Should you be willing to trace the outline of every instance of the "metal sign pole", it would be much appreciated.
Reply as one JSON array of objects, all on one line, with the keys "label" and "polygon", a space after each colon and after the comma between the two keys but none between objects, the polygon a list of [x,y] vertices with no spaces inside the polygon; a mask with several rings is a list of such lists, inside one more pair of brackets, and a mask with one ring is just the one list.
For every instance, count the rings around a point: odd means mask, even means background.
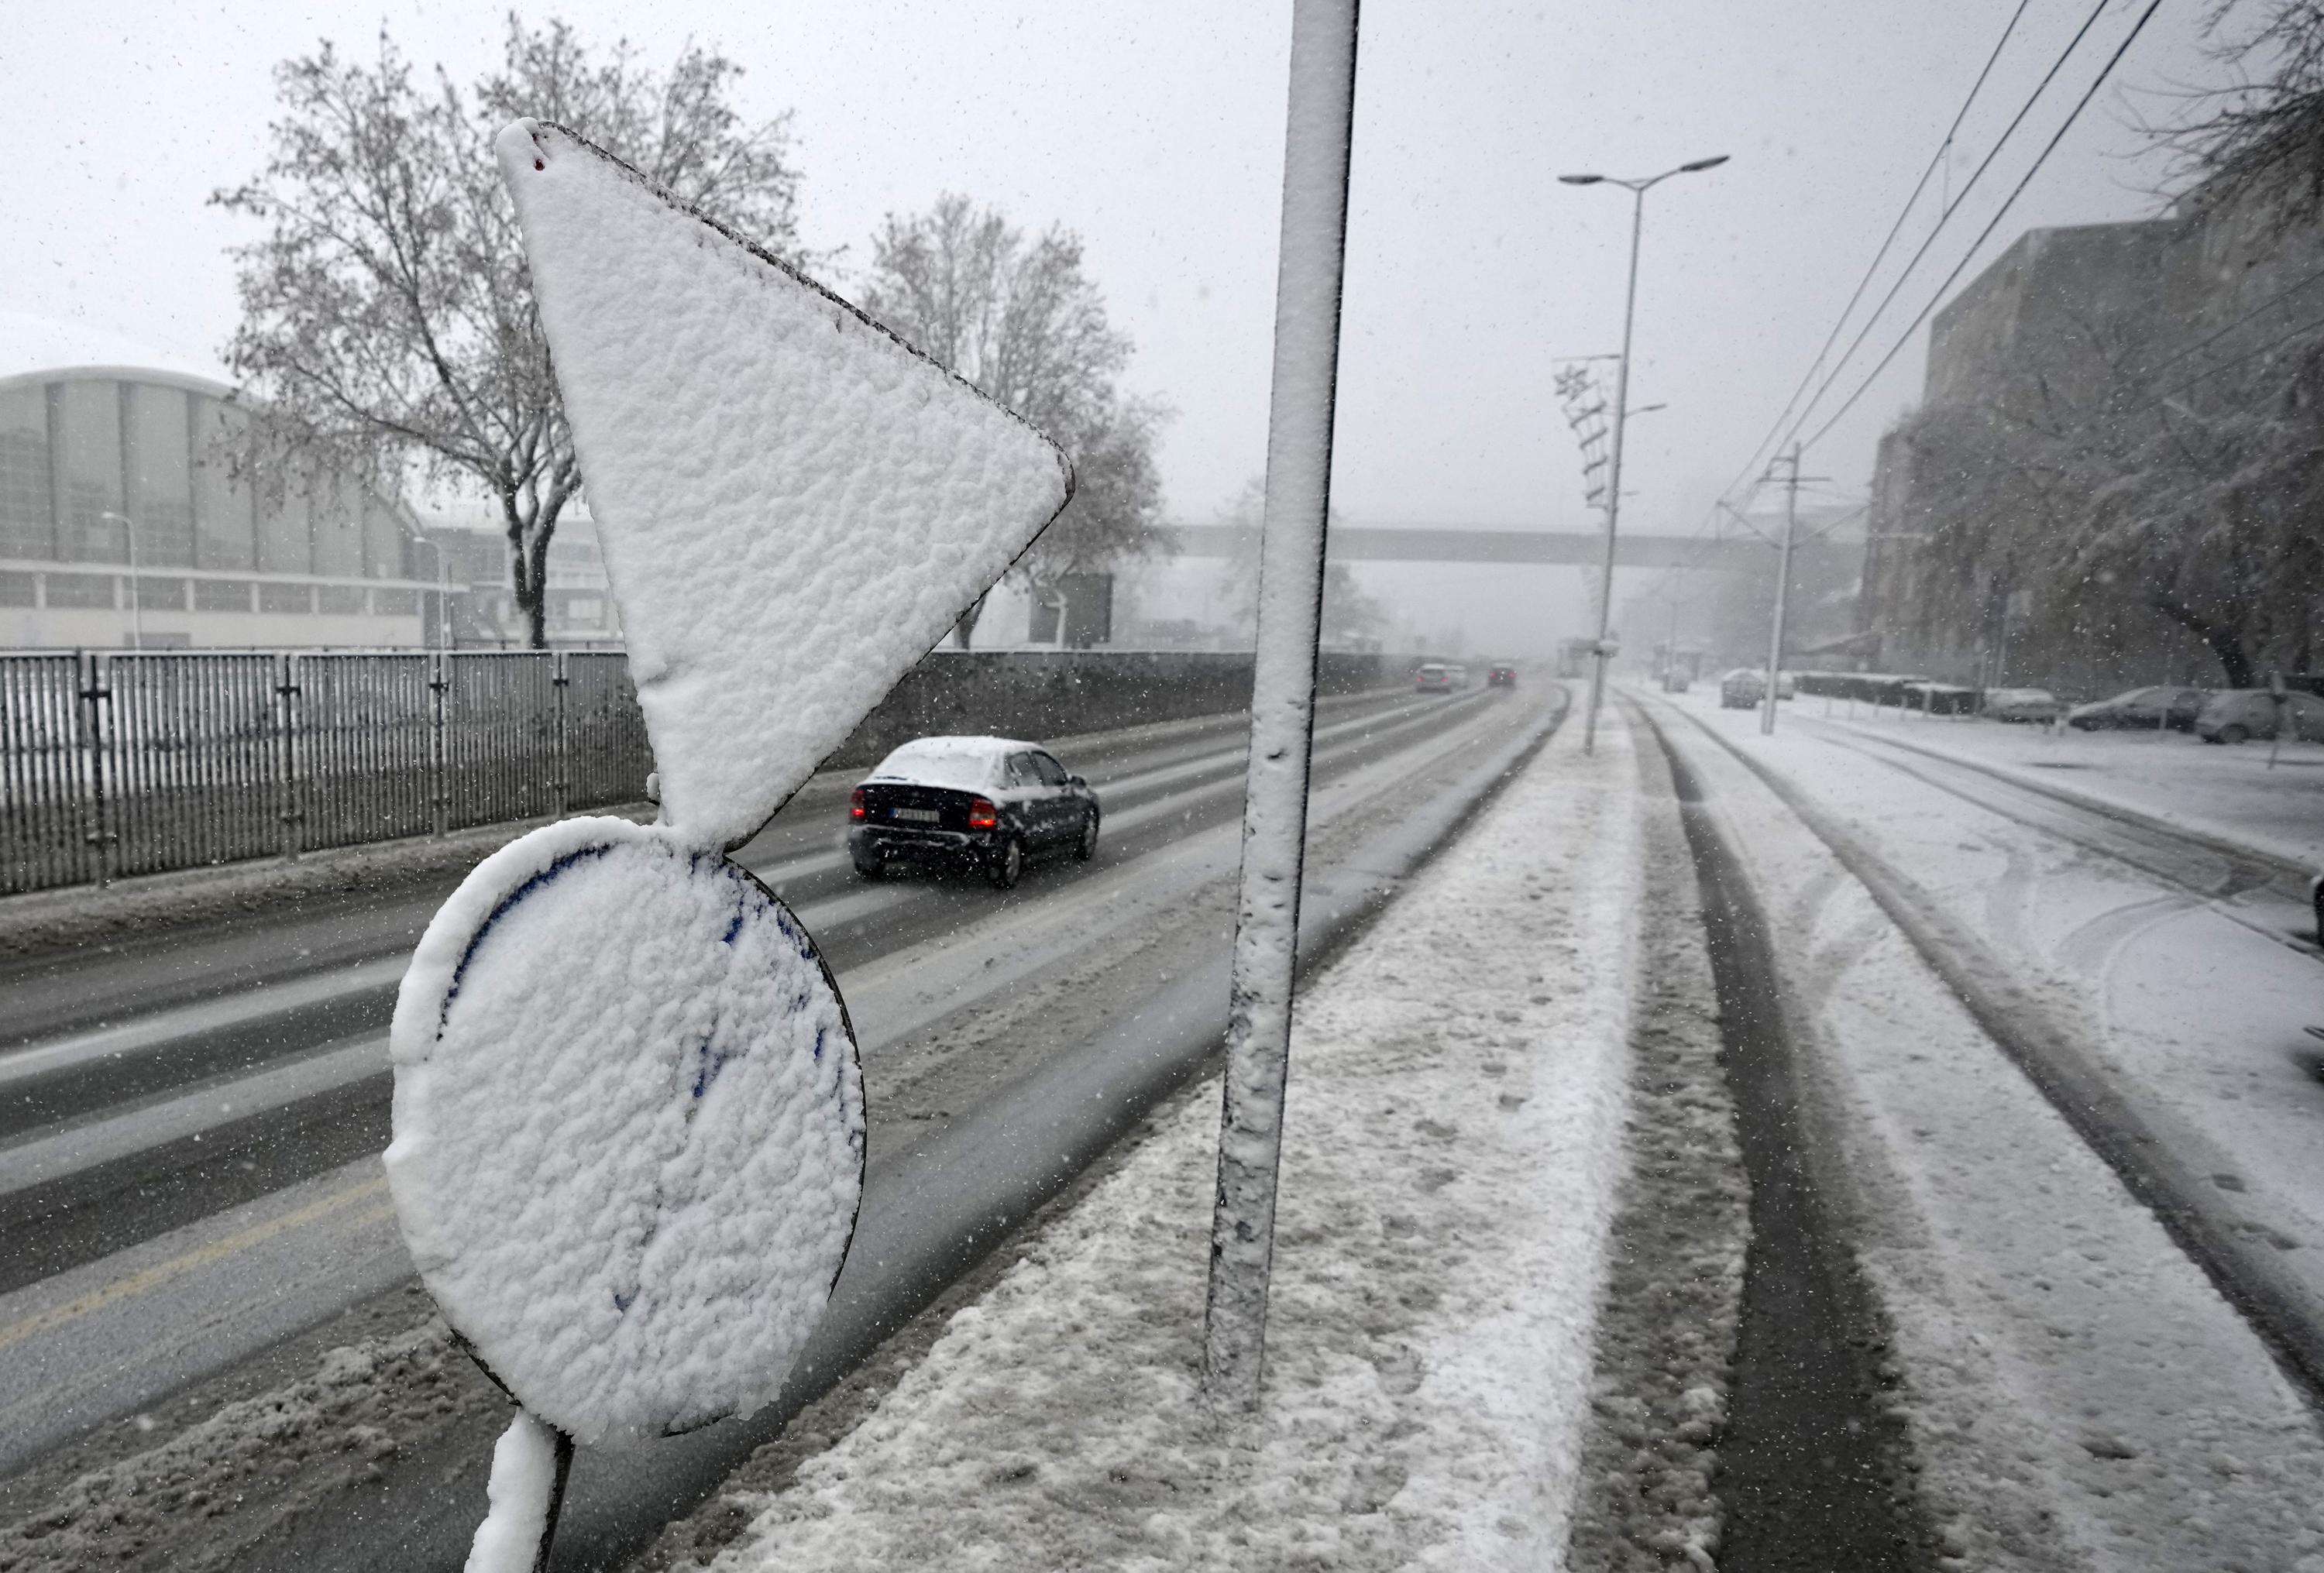
[{"label": "metal sign pole", "polygon": [[1357,44],[1358,0],[1295,0],[1268,459],[1262,529],[1252,720],[1204,1347],[1205,1387],[1219,1408],[1254,1408],[1259,1401],[1289,1036],[1326,537]]}]

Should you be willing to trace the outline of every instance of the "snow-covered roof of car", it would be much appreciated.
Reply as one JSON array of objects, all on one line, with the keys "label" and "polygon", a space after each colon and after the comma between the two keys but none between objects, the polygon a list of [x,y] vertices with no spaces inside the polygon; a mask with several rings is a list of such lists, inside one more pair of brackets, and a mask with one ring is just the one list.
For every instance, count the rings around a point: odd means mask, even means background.
[{"label": "snow-covered roof of car", "polygon": [[927,747],[952,751],[966,751],[979,750],[993,752],[1038,749],[1042,745],[1026,741],[981,734],[936,734],[915,739],[890,751],[890,758],[908,750]]},{"label": "snow-covered roof of car", "polygon": [[1000,759],[1009,752],[1038,749],[1038,744],[994,736],[938,735],[915,739],[890,751],[865,778],[907,780],[921,785],[979,787],[991,785]]}]

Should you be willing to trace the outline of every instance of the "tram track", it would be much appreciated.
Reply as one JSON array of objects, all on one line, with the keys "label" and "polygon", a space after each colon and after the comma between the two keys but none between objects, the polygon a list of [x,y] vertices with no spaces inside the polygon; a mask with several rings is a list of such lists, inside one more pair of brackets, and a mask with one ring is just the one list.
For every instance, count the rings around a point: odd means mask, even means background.
[{"label": "tram track", "polygon": [[[2114,1072],[2095,1044],[1940,900],[1787,774],[1772,767],[1700,717],[1666,703],[1652,704],[1656,718],[1683,722],[1766,788],[1862,888],[1923,961],[1953,993],[1980,1031],[2038,1091],[2081,1143],[2098,1157],[2249,1327],[2316,1415],[2324,1416],[2324,1294],[2290,1266],[2280,1246],[2242,1215],[2235,1198],[2181,1155],[2194,1147],[2172,1113],[2134,1082]],[[2155,878],[2166,878],[2117,851],[2107,853]],[[2183,837],[2216,857],[2220,845],[2208,838]],[[2171,832],[2151,824],[2139,827],[2153,844]],[[2001,809],[1958,790],[1958,796],[1991,813]],[[2252,860],[2283,871],[2290,865],[2255,854]],[[2058,827],[2034,823],[2033,827],[2073,842]]]}]

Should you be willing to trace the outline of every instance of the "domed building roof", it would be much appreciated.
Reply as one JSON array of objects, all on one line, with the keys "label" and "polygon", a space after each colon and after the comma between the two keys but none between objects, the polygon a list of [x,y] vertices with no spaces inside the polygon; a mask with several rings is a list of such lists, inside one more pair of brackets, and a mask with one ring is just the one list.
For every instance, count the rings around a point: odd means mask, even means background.
[{"label": "domed building roof", "polygon": [[52,379],[60,374],[99,374],[133,377],[140,381],[178,385],[221,398],[232,391],[231,373],[216,361],[161,352],[122,335],[80,322],[0,308],[0,389],[24,381]]}]

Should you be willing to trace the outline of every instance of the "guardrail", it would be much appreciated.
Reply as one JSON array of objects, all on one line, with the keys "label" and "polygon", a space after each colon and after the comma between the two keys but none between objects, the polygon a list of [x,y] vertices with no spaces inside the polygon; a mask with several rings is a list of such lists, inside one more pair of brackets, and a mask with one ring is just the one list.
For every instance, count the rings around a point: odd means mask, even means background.
[{"label": "guardrail", "polygon": [[78,652],[0,654],[0,894],[12,894],[430,833],[641,800],[652,756],[621,652]]}]

